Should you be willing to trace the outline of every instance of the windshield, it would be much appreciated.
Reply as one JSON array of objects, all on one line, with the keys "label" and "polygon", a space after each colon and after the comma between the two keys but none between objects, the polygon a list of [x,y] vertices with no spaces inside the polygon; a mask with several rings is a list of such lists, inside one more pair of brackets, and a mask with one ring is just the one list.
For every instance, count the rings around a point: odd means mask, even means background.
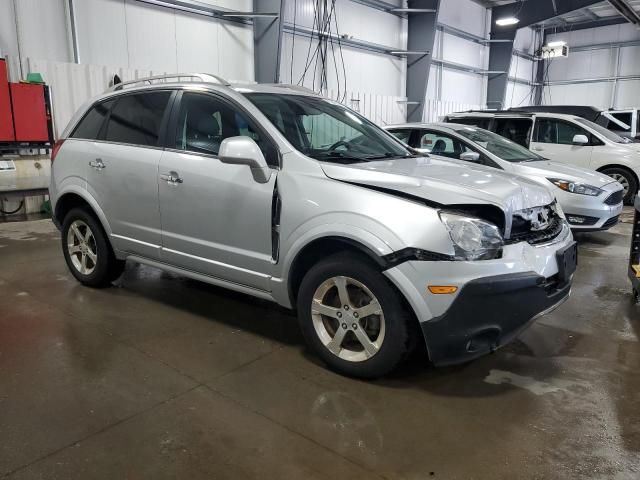
[{"label": "windshield", "polygon": [[501,159],[514,163],[526,161],[534,161],[543,160],[543,158],[524,147],[514,142],[487,130],[471,127],[465,127],[457,130],[457,133],[483,148]]},{"label": "windshield", "polygon": [[585,119],[581,117],[576,117],[575,120],[580,123],[590,128],[595,131],[600,135],[604,137],[610,141],[617,143],[627,143],[627,140],[602,126]]},{"label": "windshield", "polygon": [[264,93],[249,93],[245,95],[274,125],[298,151],[317,160],[344,163],[351,163],[393,158],[413,156],[411,152],[392,136],[363,117],[344,106],[318,97]]}]

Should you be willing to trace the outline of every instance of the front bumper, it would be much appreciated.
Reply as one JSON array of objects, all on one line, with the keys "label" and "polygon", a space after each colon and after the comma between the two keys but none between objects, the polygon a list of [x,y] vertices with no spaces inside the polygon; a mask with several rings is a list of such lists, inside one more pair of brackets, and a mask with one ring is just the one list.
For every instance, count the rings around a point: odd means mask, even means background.
[{"label": "front bumper", "polygon": [[615,205],[609,205],[604,202],[607,197],[619,189],[614,183],[603,187],[604,193],[596,197],[592,197],[565,192],[559,189],[555,189],[557,199],[563,210],[573,232],[581,232],[605,230],[617,224],[617,220],[623,209],[623,205],[622,201]]},{"label": "front bumper", "polygon": [[434,364],[439,366],[459,363],[468,361],[495,350],[511,341],[537,318],[551,311],[569,297],[571,281],[558,285],[553,279],[549,280],[532,272],[525,272],[481,278],[467,283],[444,315],[421,324],[430,359]]},{"label": "front bumper", "polygon": [[[568,295],[570,285],[556,285],[560,270],[556,254],[574,243],[570,228],[566,224],[560,235],[547,244],[533,245],[523,242],[504,246],[501,259],[476,261],[407,261],[383,272],[405,297],[419,321],[433,362],[437,364],[456,363],[477,357],[509,341],[534,317],[560,301]],[[492,326],[499,335],[483,347],[477,346],[475,351],[466,351],[468,342],[480,331]],[[428,285],[449,285],[459,287],[455,294],[432,294],[428,289]],[[557,295],[552,292],[554,288],[558,289]],[[461,354],[451,356],[456,350]],[[546,298],[540,297],[542,290]]]}]

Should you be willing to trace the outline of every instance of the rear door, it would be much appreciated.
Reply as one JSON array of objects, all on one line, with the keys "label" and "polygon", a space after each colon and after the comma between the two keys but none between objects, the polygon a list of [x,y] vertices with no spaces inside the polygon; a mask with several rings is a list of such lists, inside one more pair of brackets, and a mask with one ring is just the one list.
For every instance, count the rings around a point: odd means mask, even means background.
[{"label": "rear door", "polygon": [[87,188],[103,210],[112,230],[112,244],[116,249],[154,259],[159,258],[161,239],[161,228],[158,201],[157,171],[162,151],[160,144],[161,132],[168,119],[168,105],[172,92],[167,90],[141,93],[129,93],[119,96],[114,100],[98,140],[89,146],[85,160],[88,164]]},{"label": "rear door", "polygon": [[[536,117],[532,141],[529,148],[536,153],[551,160],[574,165],[586,168],[590,167],[591,158],[594,146],[602,144],[599,139],[576,123],[550,117]],[[584,135],[589,139],[589,143],[585,145],[581,144],[574,144],[573,139],[575,135]]]},{"label": "rear door", "polygon": [[[272,210],[278,162],[278,151],[272,141],[249,115],[231,101],[219,95],[186,91],[180,94],[179,107],[175,109],[167,139],[167,147],[162,157],[159,172],[159,192],[162,223],[162,261],[193,271],[262,290],[269,291],[269,274],[273,264],[272,237]],[[227,137],[248,136],[256,141],[274,172],[267,183],[256,183],[248,166],[221,163],[217,157],[221,142]]]}]

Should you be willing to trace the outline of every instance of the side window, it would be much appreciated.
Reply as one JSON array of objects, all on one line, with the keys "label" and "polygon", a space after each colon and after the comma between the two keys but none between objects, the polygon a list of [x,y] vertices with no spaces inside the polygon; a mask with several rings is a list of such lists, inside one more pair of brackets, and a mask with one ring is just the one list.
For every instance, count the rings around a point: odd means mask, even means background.
[{"label": "side window", "polygon": [[87,139],[94,140],[98,139],[99,134],[105,119],[110,109],[114,102],[114,100],[109,100],[93,106],[80,121],[71,135],[71,138]]},{"label": "side window", "polygon": [[157,146],[159,138],[161,122],[171,93],[167,91],[125,95],[118,98],[112,110],[106,129],[105,140],[114,142],[145,146]]},{"label": "side window", "polygon": [[610,112],[610,115],[620,121],[630,126],[626,129],[611,121],[609,121],[607,128],[613,131],[619,132],[623,132],[630,133],[633,125],[632,114],[631,112],[618,113],[614,113]]},{"label": "side window", "polygon": [[489,129],[490,124],[491,120],[490,118],[482,117],[464,117],[460,118],[454,117],[449,119],[451,123],[455,123],[479,127],[477,128]]},{"label": "side window", "polygon": [[278,166],[278,158],[277,151],[271,142],[261,134],[254,124],[247,116],[220,99],[209,95],[185,92],[182,97],[175,139],[175,148],[196,153],[218,155],[222,141],[227,138],[237,136],[247,136],[251,138],[258,144],[268,164],[272,166]]},{"label": "side window", "polygon": [[577,125],[567,122],[550,118],[539,118],[536,122],[536,127],[534,133],[534,141],[541,143],[545,143],[569,145],[573,145],[573,139],[575,135],[586,135],[592,144],[594,141],[593,136],[588,132]]},{"label": "side window", "polygon": [[497,118],[496,121],[495,133],[528,148],[533,121],[529,119],[505,118]]},{"label": "side window", "polygon": [[[409,129],[400,129],[396,130],[389,130],[390,134],[391,133],[402,142],[406,144],[409,144],[411,134],[411,130]],[[414,146],[416,145],[412,145],[410,146]]]},{"label": "side window", "polygon": [[423,149],[435,155],[439,155],[457,159],[461,156],[459,155],[469,150],[463,143],[458,140],[447,135],[436,132],[425,130],[421,130],[418,135],[419,141],[417,148]]}]

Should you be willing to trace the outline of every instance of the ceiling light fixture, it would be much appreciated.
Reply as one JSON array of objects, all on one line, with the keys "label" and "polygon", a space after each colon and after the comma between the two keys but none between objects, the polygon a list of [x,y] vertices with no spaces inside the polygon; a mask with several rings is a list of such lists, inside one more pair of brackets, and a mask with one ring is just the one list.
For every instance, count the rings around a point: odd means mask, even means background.
[{"label": "ceiling light fixture", "polygon": [[515,17],[506,17],[504,18],[500,18],[495,21],[496,25],[501,26],[507,26],[514,25],[518,23],[519,23],[519,19]]},{"label": "ceiling light fixture", "polygon": [[556,47],[560,47],[566,45],[567,43],[567,42],[562,40],[558,40],[556,41],[549,42],[548,41],[547,46],[552,48]]}]

